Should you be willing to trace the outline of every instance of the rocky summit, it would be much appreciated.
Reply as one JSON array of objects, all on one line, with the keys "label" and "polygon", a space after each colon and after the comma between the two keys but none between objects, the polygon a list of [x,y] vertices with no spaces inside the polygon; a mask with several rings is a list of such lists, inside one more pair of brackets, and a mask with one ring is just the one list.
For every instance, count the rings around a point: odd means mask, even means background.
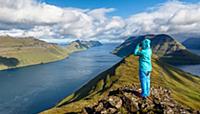
[{"label": "rocky summit", "polygon": [[128,86],[119,88],[115,90],[111,90],[107,96],[100,100],[99,101],[98,103],[93,106],[89,107],[85,107],[82,112],[82,113],[87,114],[199,114],[200,112],[198,111],[193,110],[178,103],[171,97],[171,91],[167,89],[160,87],[152,87],[151,90],[151,96],[149,97],[145,100],[141,98],[140,94],[140,90],[137,86],[133,85],[134,86]]}]

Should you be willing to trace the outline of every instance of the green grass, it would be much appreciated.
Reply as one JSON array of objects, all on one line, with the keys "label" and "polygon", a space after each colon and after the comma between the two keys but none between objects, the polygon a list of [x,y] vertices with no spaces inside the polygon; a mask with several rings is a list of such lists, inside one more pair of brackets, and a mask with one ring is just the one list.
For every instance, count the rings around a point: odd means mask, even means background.
[{"label": "green grass", "polygon": [[79,49],[74,46],[73,44],[69,45],[65,48],[54,44],[50,44],[43,41],[38,40],[33,38],[15,38],[7,36],[1,36],[0,39],[0,63],[0,70],[22,67],[27,66],[39,64],[42,64],[56,61],[61,60],[67,57],[70,53],[83,50],[84,49]]},{"label": "green grass", "polygon": [[67,56],[67,53],[63,50],[58,47],[50,47],[46,48],[40,47],[34,47],[32,48],[26,48],[16,51],[7,51],[6,53],[2,54],[0,54],[4,57],[11,57],[16,59],[20,62],[15,66],[7,66],[3,64],[0,65],[0,68],[1,70],[9,68],[13,68],[27,66],[37,64],[46,63],[55,61],[63,59]]},{"label": "green grass", "polygon": [[[72,112],[81,112],[82,109],[87,106],[91,106],[98,102],[101,99],[107,95],[109,90],[116,89],[127,85],[128,86],[135,84],[139,87],[138,72],[138,58],[134,57],[132,55],[122,60],[122,61],[106,71],[100,74],[95,78],[78,90],[58,103],[56,106],[51,109],[47,110],[41,113],[48,114],[54,114]],[[151,60],[153,64],[153,69],[151,77],[151,85],[155,86],[156,87],[162,86],[162,87],[170,89],[172,91],[172,95],[175,100],[184,105],[190,107],[194,109],[200,109],[200,78],[197,77],[188,73],[186,73],[170,65],[166,64],[155,58]]]}]

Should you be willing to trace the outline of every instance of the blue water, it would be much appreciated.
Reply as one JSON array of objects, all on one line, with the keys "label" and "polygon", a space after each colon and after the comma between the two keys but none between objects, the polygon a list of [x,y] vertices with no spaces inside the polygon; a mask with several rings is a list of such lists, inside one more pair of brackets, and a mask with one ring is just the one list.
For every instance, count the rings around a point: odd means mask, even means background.
[{"label": "blue water", "polygon": [[64,60],[52,63],[27,67],[4,71],[0,71],[0,114],[34,114],[49,108],[53,106],[62,99],[79,88],[93,78],[103,71],[109,68],[122,59],[109,53],[119,44],[105,44],[105,45],[97,47],[92,48],[86,51],[79,52],[71,54],[70,57]]},{"label": "blue water", "polygon": [[178,68],[182,69],[184,71],[192,74],[198,76],[200,76],[200,64],[196,65],[189,65],[179,66]]},{"label": "blue water", "polygon": [[192,49],[188,50],[191,51],[191,52],[196,54],[199,55],[200,55],[200,50],[196,49]]},{"label": "blue water", "polygon": [[[184,71],[192,74],[200,77],[200,64],[196,64],[198,65],[188,65],[178,66],[178,68]],[[196,54],[200,56],[200,50],[198,50],[190,49],[191,52]]]}]

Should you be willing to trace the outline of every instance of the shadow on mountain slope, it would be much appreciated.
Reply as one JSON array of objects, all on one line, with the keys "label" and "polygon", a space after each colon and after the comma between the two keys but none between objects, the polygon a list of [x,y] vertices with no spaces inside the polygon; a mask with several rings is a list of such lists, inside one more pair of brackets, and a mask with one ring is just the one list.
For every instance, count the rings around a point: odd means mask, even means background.
[{"label": "shadow on mountain slope", "polygon": [[189,65],[198,64],[200,61],[199,62],[200,56],[197,55],[192,53],[187,50],[178,50],[180,51],[176,51],[172,53],[168,54],[164,55],[166,56],[160,57],[160,60],[169,64],[177,66],[175,65]]},{"label": "shadow on mountain slope", "polygon": [[0,56],[0,65],[4,65],[8,67],[14,67],[18,65],[19,64],[19,60],[15,58],[12,57],[10,58]]}]

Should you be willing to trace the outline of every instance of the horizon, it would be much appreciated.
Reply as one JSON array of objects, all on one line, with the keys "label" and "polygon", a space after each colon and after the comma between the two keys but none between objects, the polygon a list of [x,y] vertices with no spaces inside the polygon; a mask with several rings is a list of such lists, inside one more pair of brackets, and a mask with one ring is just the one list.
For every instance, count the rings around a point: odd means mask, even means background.
[{"label": "horizon", "polygon": [[188,38],[193,37],[200,37],[199,29],[200,27],[200,2],[197,0],[169,0],[141,1],[137,0],[135,1],[128,0],[125,2],[121,0],[118,0],[118,2],[113,2],[110,0],[105,1],[93,0],[88,0],[84,1],[78,0],[31,0],[17,0],[13,3],[12,0],[6,0],[4,1],[0,1],[0,35],[7,35],[15,37],[33,37],[49,42],[60,42],[73,41],[77,39],[84,40],[97,40],[103,42],[121,42],[125,40],[128,36],[133,36],[148,34],[168,34],[174,37],[179,41],[183,41]]}]

